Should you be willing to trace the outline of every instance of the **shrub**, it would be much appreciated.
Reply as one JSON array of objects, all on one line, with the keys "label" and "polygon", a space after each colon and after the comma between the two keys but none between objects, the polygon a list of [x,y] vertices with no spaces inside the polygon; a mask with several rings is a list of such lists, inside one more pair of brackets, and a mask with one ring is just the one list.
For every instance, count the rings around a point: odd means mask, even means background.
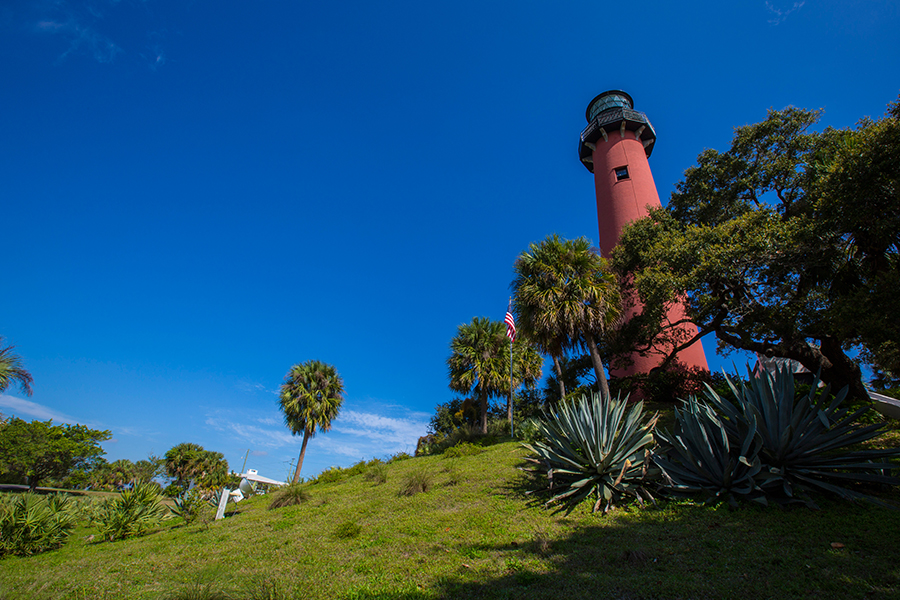
[{"label": "shrub", "polygon": [[460,443],[445,450],[443,454],[444,458],[457,458],[465,456],[470,456],[478,454],[484,451],[479,447],[467,442],[460,442]]},{"label": "shrub", "polygon": [[291,506],[299,505],[309,500],[309,496],[304,486],[299,483],[293,483],[282,487],[272,494],[273,498],[269,506],[269,510]]},{"label": "shrub", "polygon": [[397,462],[413,458],[411,455],[406,452],[398,452],[390,457],[387,463]]},{"label": "shrub", "polygon": [[319,474],[312,482],[313,484],[326,483],[333,483],[341,481],[346,475],[345,470],[337,466],[333,466]]},{"label": "shrub", "polygon": [[60,495],[42,497],[32,493],[24,493],[14,497],[4,496],[0,506],[0,556],[12,555],[28,556],[60,547],[66,542],[74,526],[74,514],[70,507],[68,498]]},{"label": "shrub", "polygon": [[352,539],[358,537],[362,529],[360,525],[353,521],[346,521],[338,526],[335,530],[334,535],[340,539]]},{"label": "shrub", "polygon": [[[781,503],[803,502],[812,508],[816,506],[808,494],[813,491],[832,493],[844,499],[864,499],[884,504],[859,491],[845,487],[849,483],[869,483],[900,484],[900,479],[885,474],[897,466],[887,460],[900,458],[900,449],[852,450],[848,448],[871,439],[884,431],[884,424],[861,426],[859,422],[869,408],[854,409],[841,406],[847,394],[846,388],[830,399],[830,386],[819,390],[817,376],[807,393],[795,394],[794,379],[789,370],[785,368],[738,385],[728,381],[734,400],[728,401],[710,388],[706,392],[705,410],[682,411],[683,417],[675,434],[664,434],[659,437],[665,445],[657,462],[676,491],[690,489],[704,464],[688,458],[698,447],[709,453],[711,461],[725,468],[722,476],[732,480],[751,481],[754,488],[747,494],[755,499],[760,492],[769,500]],[[760,470],[750,473],[746,471],[758,461]],[[708,413],[705,425],[697,420]],[[742,484],[736,488],[739,493],[747,487]],[[713,445],[712,438],[725,441]]]},{"label": "shrub", "polygon": [[416,455],[431,455],[442,454],[447,449],[463,443],[474,445],[486,446],[491,445],[509,436],[509,423],[507,419],[496,418],[488,420],[488,434],[482,434],[480,426],[470,425],[463,425],[451,431],[447,434],[436,434],[430,437],[431,439],[420,438],[420,443]]},{"label": "shrub", "polygon": [[370,467],[364,476],[366,480],[373,482],[376,486],[385,483],[387,478],[387,470],[385,465],[379,461],[379,462]]},{"label": "shrub", "polygon": [[611,380],[610,385],[611,392],[621,395],[640,395],[647,402],[673,403],[694,395],[701,394],[707,385],[721,392],[727,389],[723,375],[695,367],[688,367],[681,363],[676,362],[669,368],[665,370],[655,369],[648,373],[619,378]]},{"label": "shrub", "polygon": [[412,496],[416,494],[426,492],[432,487],[433,481],[433,477],[431,473],[424,468],[420,467],[410,472],[404,478],[399,493],[402,496]]},{"label": "shrub", "polygon": [[596,498],[593,508],[594,513],[602,507],[605,514],[622,496],[630,495],[642,502],[644,498],[652,499],[647,489],[650,446],[653,442],[653,431],[658,417],[653,417],[647,424],[643,424],[643,402],[628,404],[627,399],[613,398],[594,393],[590,399],[584,397],[577,403],[561,403],[546,413],[538,425],[544,440],[522,445],[537,455],[528,459],[547,474],[547,486],[536,491],[549,495],[546,505],[560,504],[559,509],[569,512],[588,497]]},{"label": "shrub", "polygon": [[349,477],[365,473],[367,469],[367,463],[363,460],[359,461],[359,462],[348,468],[343,470],[345,475]]},{"label": "shrub", "polygon": [[185,523],[189,524],[199,518],[206,503],[199,492],[194,488],[182,494],[178,497],[174,499],[174,505],[170,510],[176,515],[182,518]]},{"label": "shrub", "polygon": [[516,437],[527,443],[533,443],[542,439],[538,419],[532,418],[528,418],[516,427]]},{"label": "shrub", "polygon": [[167,497],[174,498],[178,497],[184,493],[184,491],[182,487],[174,483],[171,483],[163,489],[162,494]]},{"label": "shrub", "polygon": [[161,497],[158,492],[159,487],[153,484],[139,483],[130,490],[125,490],[117,497],[108,499],[96,506],[92,518],[93,523],[99,530],[102,537],[109,541],[113,541],[143,534],[147,530],[159,524],[167,516],[168,511],[161,501]]}]

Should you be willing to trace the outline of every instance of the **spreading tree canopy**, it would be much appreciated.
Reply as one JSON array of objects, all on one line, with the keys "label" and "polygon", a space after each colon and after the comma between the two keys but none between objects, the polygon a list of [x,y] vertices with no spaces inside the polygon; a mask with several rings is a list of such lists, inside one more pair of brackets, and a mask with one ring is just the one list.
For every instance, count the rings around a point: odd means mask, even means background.
[{"label": "spreading tree canopy", "polygon": [[[669,304],[683,301],[701,336],[714,333],[721,346],[796,360],[838,388],[849,385],[854,396],[866,397],[857,354],[881,371],[900,373],[900,188],[900,105],[894,102],[882,120],[862,119],[855,129],[813,131],[821,112],[794,108],[770,112],[765,122],[737,128],[730,150],[701,152],[696,166],[687,170],[667,206],[627,227],[613,256],[614,265],[623,275],[630,276],[648,315],[662,315]],[[642,339],[663,343],[671,333],[655,317],[643,319]],[[695,341],[682,339],[676,349]]]},{"label": "spreading tree canopy", "polygon": [[90,469],[106,453],[100,446],[100,442],[110,439],[111,432],[103,430],[94,430],[82,425],[54,425],[51,421],[26,421],[13,417],[0,423],[0,476],[5,481],[13,483],[27,483],[33,491],[43,479],[61,479],[76,469]]}]

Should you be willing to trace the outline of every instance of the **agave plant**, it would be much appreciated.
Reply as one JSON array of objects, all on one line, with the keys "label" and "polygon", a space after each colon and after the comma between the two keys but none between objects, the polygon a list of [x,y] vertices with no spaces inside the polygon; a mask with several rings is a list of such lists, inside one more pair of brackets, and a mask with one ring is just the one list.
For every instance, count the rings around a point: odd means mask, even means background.
[{"label": "agave plant", "polygon": [[200,515],[206,503],[196,488],[192,489],[183,493],[179,496],[173,499],[173,506],[169,507],[172,513],[182,518],[184,523],[188,524],[196,520]]},{"label": "agave plant", "polygon": [[760,474],[760,485],[769,497],[781,502],[804,502],[810,506],[815,506],[807,494],[812,490],[833,493],[845,499],[864,499],[881,503],[866,494],[844,487],[848,483],[870,482],[897,485],[900,479],[885,474],[898,467],[888,460],[900,457],[900,449],[847,450],[848,448],[876,437],[884,431],[884,424],[861,425],[860,420],[870,408],[864,407],[855,410],[842,406],[849,390],[845,387],[830,400],[831,386],[820,387],[817,375],[808,393],[796,397],[793,376],[787,367],[762,377],[749,377],[749,383],[736,386],[729,378],[728,382],[737,404],[727,402],[713,392],[707,392],[710,401],[725,415],[729,429],[755,419],[762,444],[759,456],[764,467]]},{"label": "agave plant", "polygon": [[755,480],[762,467],[758,456],[761,445],[753,419],[746,423],[746,427],[734,427],[735,435],[729,435],[720,418],[710,406],[692,397],[685,401],[680,411],[677,407],[674,412],[676,421],[674,432],[655,432],[660,445],[652,460],[661,468],[665,488],[677,495],[700,496],[707,502],[726,500],[735,507],[739,498],[747,499],[766,504],[766,497]]},{"label": "agave plant", "polygon": [[538,420],[537,426],[543,439],[523,446],[537,455],[528,459],[546,473],[547,486],[536,491],[550,495],[546,505],[559,505],[559,509],[569,512],[587,498],[595,499],[593,513],[602,507],[605,514],[623,496],[633,496],[640,502],[652,498],[647,488],[650,448],[657,416],[643,424],[643,402],[638,402],[628,405],[627,399],[613,398],[594,393],[590,399],[584,397],[576,403],[561,403]]},{"label": "agave plant", "polygon": [[[786,368],[757,377],[751,374],[748,383],[736,384],[727,378],[734,400],[726,400],[708,387],[705,404],[689,400],[676,416],[678,428],[675,434],[661,434],[662,450],[655,458],[673,491],[729,494],[729,500],[739,495],[762,501],[760,494],[778,503],[803,502],[815,508],[809,493],[815,491],[833,493],[845,499],[863,499],[885,504],[861,492],[844,486],[849,483],[869,482],[897,485],[900,479],[886,475],[898,465],[887,461],[900,457],[900,449],[852,450],[848,448],[879,435],[885,426],[879,424],[864,426],[859,423],[868,408],[854,410],[841,406],[847,394],[846,388],[830,399],[830,386],[819,389],[817,376],[809,393],[796,396],[792,374]],[[715,474],[713,487],[708,477]],[[707,408],[694,410],[691,406]],[[697,453],[700,447],[706,454]]]}]

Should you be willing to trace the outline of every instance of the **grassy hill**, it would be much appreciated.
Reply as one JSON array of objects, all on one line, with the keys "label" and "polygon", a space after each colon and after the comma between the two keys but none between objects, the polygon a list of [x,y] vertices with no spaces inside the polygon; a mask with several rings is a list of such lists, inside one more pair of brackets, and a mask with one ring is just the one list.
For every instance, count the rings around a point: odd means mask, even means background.
[{"label": "grassy hill", "polygon": [[[200,599],[231,598],[427,599],[444,598],[559,598],[567,600],[606,598],[900,598],[900,511],[822,500],[822,510],[745,507],[735,511],[683,502],[667,502],[651,508],[623,507],[606,516],[591,515],[587,505],[567,516],[550,512],[530,501],[528,477],[521,471],[523,451],[515,442],[486,447],[480,454],[453,459],[437,456],[395,461],[386,465],[387,481],[379,483],[359,474],[334,483],[309,485],[309,500],[298,506],[268,511],[269,497],[255,497],[233,506],[226,519],[208,524],[183,525],[175,520],[144,537],[112,543],[90,539],[91,529],[79,529],[62,549],[27,558],[10,557],[0,561],[0,600],[58,598]],[[429,491],[408,496],[399,494],[413,476],[432,481]],[[897,501],[896,490],[884,497]]]}]

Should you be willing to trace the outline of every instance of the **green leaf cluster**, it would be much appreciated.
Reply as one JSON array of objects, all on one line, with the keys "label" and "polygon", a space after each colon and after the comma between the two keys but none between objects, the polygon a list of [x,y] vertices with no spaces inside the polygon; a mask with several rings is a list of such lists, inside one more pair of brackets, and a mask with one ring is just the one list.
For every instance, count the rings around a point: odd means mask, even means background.
[{"label": "green leaf cluster", "polygon": [[41,481],[48,479],[60,479],[79,469],[88,470],[98,463],[105,451],[100,447],[100,442],[110,439],[111,433],[105,430],[94,430],[82,425],[53,425],[52,420],[28,422],[15,417],[0,423],[0,476],[4,481],[12,483],[28,483],[33,491]]},{"label": "green leaf cluster", "polygon": [[461,325],[450,345],[451,355],[447,361],[451,391],[463,394],[471,394],[477,399],[479,407],[479,420],[483,434],[488,433],[489,399],[510,395],[510,386],[515,389],[522,385],[533,387],[540,377],[542,360],[534,346],[528,343],[516,342],[515,349],[506,334],[506,325],[501,322],[475,316],[470,323]]},{"label": "green leaf cluster", "polygon": [[837,388],[849,386],[852,397],[866,398],[861,369],[853,357],[861,349],[863,359],[884,372],[900,373],[900,296],[895,292],[900,286],[900,120],[896,104],[882,120],[862,119],[855,129],[813,131],[821,113],[794,108],[770,112],[765,122],[737,128],[730,150],[705,150],[678,185],[667,206],[626,228],[613,255],[614,268],[623,276],[632,278],[637,296],[628,301],[643,304],[643,315],[629,332],[631,345],[681,346],[694,340],[677,338],[677,330],[661,318],[672,303],[682,303],[702,336],[713,332],[723,349],[734,348],[797,361]]},{"label": "green leaf cluster", "polygon": [[0,557],[8,555],[28,556],[60,547],[67,541],[75,522],[75,513],[67,497],[59,495],[41,496],[31,493],[25,493],[15,496],[3,496],[0,500]]},{"label": "green leaf cluster", "polygon": [[182,518],[185,524],[190,524],[200,517],[207,504],[196,487],[188,491],[183,492],[180,496],[173,498],[173,505],[169,508],[173,514]]},{"label": "green leaf cluster", "polygon": [[315,436],[317,430],[324,432],[330,431],[332,421],[337,417],[343,401],[344,387],[342,379],[334,366],[317,360],[311,360],[291,366],[280,389],[279,400],[280,406],[285,418],[285,423],[290,429],[293,435],[303,434],[302,445],[293,479],[295,483],[299,481],[308,440]]},{"label": "green leaf cluster", "polygon": [[168,450],[163,458],[166,474],[175,479],[175,483],[182,491],[187,491],[193,482],[203,490],[207,490],[221,487],[228,482],[228,464],[222,453],[205,450],[202,446],[191,443],[181,443]]},{"label": "green leaf cluster", "polygon": [[158,486],[152,483],[139,483],[129,490],[125,490],[117,497],[107,499],[95,507],[91,519],[103,538],[109,541],[113,541],[141,535],[149,529],[156,526],[169,515],[168,509],[163,505]]},{"label": "green leaf cluster", "polygon": [[650,452],[654,442],[653,433],[657,419],[656,415],[644,424],[643,402],[628,403],[627,399],[613,398],[595,393],[590,398],[584,397],[578,402],[558,404],[537,423],[542,439],[523,446],[535,454],[530,460],[547,476],[547,486],[538,491],[550,496],[546,505],[558,504],[560,508],[570,511],[587,498],[595,499],[593,512],[603,508],[604,513],[624,497],[631,496],[641,502],[646,499],[653,499],[647,487],[652,479]]},{"label": "green leaf cluster", "polygon": [[810,493],[831,493],[848,500],[874,499],[857,488],[859,484],[900,484],[900,479],[887,474],[898,466],[890,461],[900,457],[900,449],[857,449],[853,447],[884,433],[884,424],[861,425],[860,420],[868,408],[853,409],[846,406],[847,388],[831,397],[829,385],[819,390],[817,377],[807,394],[795,394],[793,375],[786,366],[774,374],[764,373],[759,377],[750,376],[748,382],[736,385],[729,380],[733,397],[730,402],[709,388],[704,402],[691,397],[677,412],[675,431],[658,433],[661,446],[654,458],[671,490],[678,494],[701,495],[707,502],[725,498],[734,505],[740,497],[764,503],[771,501],[783,503],[803,502],[814,508]]}]

